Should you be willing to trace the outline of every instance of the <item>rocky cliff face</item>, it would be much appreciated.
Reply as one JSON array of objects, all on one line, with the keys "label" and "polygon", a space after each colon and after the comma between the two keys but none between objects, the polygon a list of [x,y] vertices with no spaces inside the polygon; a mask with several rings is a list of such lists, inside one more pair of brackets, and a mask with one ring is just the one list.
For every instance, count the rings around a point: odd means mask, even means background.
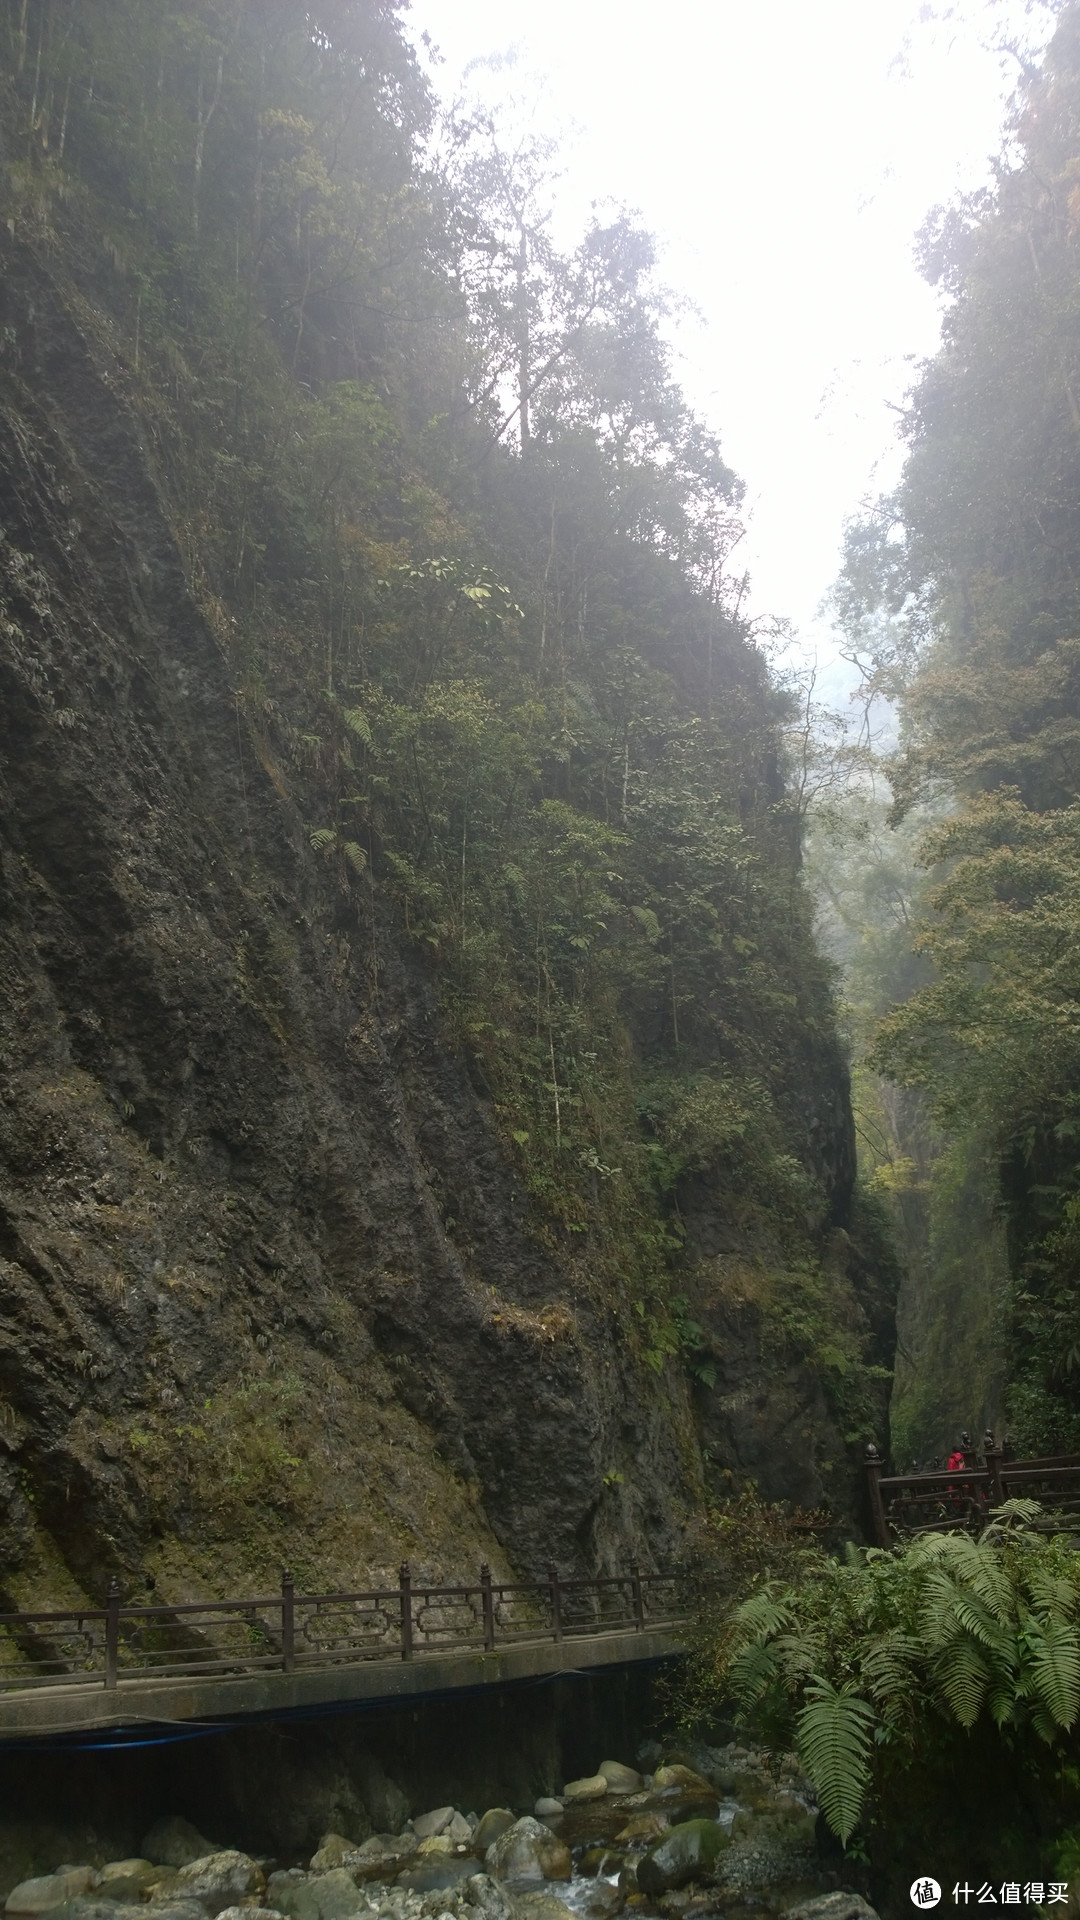
[{"label": "rocky cliff face", "polygon": [[[531,1234],[516,1172],[498,1142],[482,1073],[448,1043],[432,975],[395,933],[372,889],[361,972],[271,753],[238,705],[226,655],[189,589],[135,414],[124,404],[106,357],[32,254],[11,245],[3,262],[0,469],[0,1042],[5,1070],[0,1119],[0,1606],[99,1594],[112,1572],[173,1594],[249,1588],[288,1559],[301,1582],[335,1585],[388,1574],[403,1555],[432,1576],[476,1566],[605,1565],[636,1552],[647,1565],[669,1558],[701,1484],[689,1386],[678,1370],[650,1374],[621,1343],[618,1323],[580,1283],[580,1256],[562,1258]],[[749,1343],[745,1379],[721,1385],[763,1399],[757,1454],[775,1444],[769,1364]],[[849,1123],[842,1089],[804,1092],[820,1109],[841,1194]],[[793,1384],[782,1422],[827,1433],[838,1444],[816,1380]]]}]

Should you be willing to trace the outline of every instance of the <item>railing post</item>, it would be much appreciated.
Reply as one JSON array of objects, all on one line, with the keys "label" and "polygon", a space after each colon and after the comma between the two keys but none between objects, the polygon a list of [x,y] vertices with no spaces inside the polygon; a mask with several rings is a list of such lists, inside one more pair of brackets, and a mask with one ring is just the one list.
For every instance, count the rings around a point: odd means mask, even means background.
[{"label": "railing post", "polygon": [[645,1623],[643,1590],[639,1566],[636,1560],[631,1562],[630,1576],[635,1627],[637,1631],[644,1631]]},{"label": "railing post", "polygon": [[891,1544],[880,1485],[883,1468],[883,1462],[875,1444],[871,1442],[866,1446],[865,1465],[872,1524],[877,1545],[887,1550]]},{"label": "railing post", "polygon": [[977,1470],[977,1458],[970,1433],[964,1429],[960,1435],[960,1450],[963,1455],[965,1470]]},{"label": "railing post", "polygon": [[408,1561],[403,1561],[400,1566],[399,1577],[401,1620],[402,1660],[410,1660],[413,1656],[413,1627],[411,1573]]},{"label": "railing post", "polygon": [[495,1646],[495,1625],[492,1588],[492,1579],[490,1567],[487,1563],[482,1563],[480,1571],[480,1578],[484,1645],[485,1651],[493,1651]]},{"label": "railing post", "polygon": [[281,1585],[281,1632],[282,1668],[284,1672],[292,1672],[295,1668],[295,1636],[294,1583],[291,1571],[287,1568],[282,1570]]},{"label": "railing post", "polygon": [[106,1599],[105,1654],[105,1675],[104,1684],[107,1689],[116,1689],[118,1674],[119,1621],[120,1616],[121,1590],[115,1575],[110,1578]]},{"label": "railing post", "polygon": [[561,1642],[563,1635],[560,1580],[556,1566],[554,1562],[550,1562],[548,1570],[551,1598],[553,1637],[556,1642]]},{"label": "railing post", "polygon": [[991,1507],[997,1507],[1004,1503],[1005,1495],[1001,1473],[1001,1464],[1003,1449],[996,1446],[992,1429],[988,1428],[984,1434],[983,1447],[989,1486],[989,1503]]}]

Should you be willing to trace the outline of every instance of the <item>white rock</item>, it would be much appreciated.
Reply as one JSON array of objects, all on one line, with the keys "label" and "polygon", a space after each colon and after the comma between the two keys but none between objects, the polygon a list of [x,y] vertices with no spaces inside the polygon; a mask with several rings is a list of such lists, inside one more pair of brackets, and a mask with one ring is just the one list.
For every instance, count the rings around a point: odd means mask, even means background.
[{"label": "white rock", "polygon": [[456,1815],[453,1806],[445,1806],[421,1815],[414,1819],[412,1823],[414,1831],[421,1841],[439,1835],[448,1827]]},{"label": "white rock", "polygon": [[548,1796],[543,1796],[536,1801],[534,1808],[534,1814],[539,1819],[549,1818],[563,1814],[563,1804],[561,1800]]},{"label": "white rock", "polygon": [[610,1791],[619,1794],[635,1793],[643,1788],[643,1776],[635,1770],[617,1761],[606,1760],[601,1763],[597,1773],[607,1781]]},{"label": "white rock", "polygon": [[526,1815],[494,1841],[483,1858],[488,1876],[498,1880],[534,1879],[569,1880],[572,1872],[570,1850],[544,1824]]},{"label": "white rock", "polygon": [[256,1862],[249,1856],[236,1850],[227,1849],[216,1852],[181,1867],[159,1890],[159,1897],[170,1899],[196,1899],[215,1914],[227,1906],[236,1904],[242,1896],[260,1891],[265,1887],[265,1879]]},{"label": "white rock", "polygon": [[39,1914],[67,1900],[76,1898],[88,1892],[100,1883],[100,1877],[94,1868],[88,1865],[62,1867],[51,1874],[28,1879],[18,1884],[7,1897],[5,1910],[8,1915]]},{"label": "white rock", "polygon": [[595,1800],[604,1797],[609,1791],[608,1782],[602,1773],[568,1782],[563,1786],[563,1798],[575,1802]]}]

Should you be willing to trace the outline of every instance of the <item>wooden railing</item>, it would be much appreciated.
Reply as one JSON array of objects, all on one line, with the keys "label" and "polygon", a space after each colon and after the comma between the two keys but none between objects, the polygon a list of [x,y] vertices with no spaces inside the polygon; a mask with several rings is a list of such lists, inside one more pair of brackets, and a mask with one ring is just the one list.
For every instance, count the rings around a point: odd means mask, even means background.
[{"label": "wooden railing", "polygon": [[498,1583],[484,1564],[476,1584],[416,1587],[404,1562],[395,1588],[314,1595],[297,1593],[290,1573],[283,1573],[280,1591],[269,1597],[148,1606],[127,1604],[116,1582],[111,1582],[104,1607],[0,1614],[0,1692],[34,1687],[96,1684],[112,1690],[123,1682],[158,1678],[231,1676],[269,1670],[284,1672],[465,1651],[487,1652],[520,1642],[584,1637],[672,1624],[678,1613],[674,1574],[642,1574],[634,1564],[623,1574],[590,1580],[562,1577],[553,1565],[543,1580]]},{"label": "wooden railing", "polygon": [[962,1439],[963,1468],[887,1475],[880,1454],[871,1443],[865,1452],[872,1531],[877,1544],[887,1548],[899,1540],[921,1532],[960,1529],[978,1531],[987,1524],[992,1510],[1013,1497],[1035,1498],[1054,1513],[1080,1513],[1080,1455],[1065,1455],[1026,1460],[1008,1460],[988,1429],[980,1455],[965,1434]]}]

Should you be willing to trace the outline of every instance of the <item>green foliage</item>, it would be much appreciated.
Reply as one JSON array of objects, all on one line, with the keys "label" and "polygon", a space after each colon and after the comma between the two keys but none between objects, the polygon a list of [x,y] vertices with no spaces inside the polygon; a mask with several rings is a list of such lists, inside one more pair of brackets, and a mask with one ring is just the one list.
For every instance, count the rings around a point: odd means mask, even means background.
[{"label": "green foliage", "polygon": [[1034,1502],[1011,1501],[978,1541],[963,1533],[926,1533],[892,1552],[850,1548],[842,1561],[806,1545],[795,1551],[781,1524],[773,1523],[782,1552],[761,1553],[750,1593],[699,1609],[699,1631],[687,1701],[699,1716],[706,1702],[735,1704],[749,1724],[768,1729],[773,1738],[794,1738],[831,1828],[846,1845],[872,1792],[886,1804],[896,1774],[914,1762],[931,1770],[948,1751],[948,1723],[1021,1749],[1025,1740],[1059,1747],[1080,1714],[1080,1565],[1067,1537],[1040,1531],[1042,1513]]},{"label": "green foliage", "polygon": [[837,1690],[825,1679],[812,1679],[805,1686],[805,1703],[797,1717],[798,1750],[809,1777],[814,1781],[825,1818],[845,1847],[858,1820],[870,1778],[869,1760],[874,1719],[873,1709],[855,1693],[849,1682]]},{"label": "green foliage", "polygon": [[[1040,67],[1028,70],[1012,113],[1010,157],[990,188],[932,216],[922,237],[922,265],[947,295],[942,347],[914,386],[903,427],[909,450],[899,489],[851,532],[835,609],[869,689],[900,703],[900,743],[889,764],[894,821],[922,826],[921,878],[908,888],[903,967],[880,954],[883,1022],[869,1062],[910,1092],[894,1157],[912,1161],[924,1194],[897,1203],[911,1228],[919,1303],[910,1333],[922,1381],[904,1384],[900,1432],[937,1449],[955,1423],[1001,1416],[1000,1376],[1013,1437],[1038,1448],[1075,1442],[1080,1396],[1068,1355],[1078,1348],[1068,1207],[1080,1184],[1076,1118],[1080,840],[1080,545],[1080,412],[1071,361],[1080,304],[1076,156],[1080,139],[1080,6],[1066,0]],[[957,1330],[979,1323],[982,1338],[964,1335],[972,1380],[950,1391]],[[947,1216],[951,1204],[977,1229],[978,1257],[965,1253]],[[1007,1262],[1011,1296],[996,1312],[984,1276]]]},{"label": "green foliage", "polygon": [[[6,25],[4,218],[42,250],[143,422],[194,592],[237,673],[237,717],[280,797],[298,808],[341,944],[336,982],[362,1000],[380,993],[380,928],[390,920],[437,982],[452,1031],[483,1077],[495,1120],[530,1200],[529,1229],[611,1300],[644,1367],[686,1366],[708,1388],[714,1365],[688,1304],[683,1206],[691,1189],[751,1241],[808,1273],[846,1177],[830,975],[814,952],[798,847],[801,801],[784,783],[788,702],[752,642],[727,565],[739,535],[740,485],[674,382],[652,240],[627,213],[597,219],[562,253],[547,235],[543,146],[509,151],[492,117],[460,105],[441,124],[392,0],[270,0],[256,9],[233,0],[91,0],[77,7],[30,0]],[[822,1327],[792,1320],[783,1337],[828,1352]],[[830,1378],[860,1363],[836,1332]]]}]

